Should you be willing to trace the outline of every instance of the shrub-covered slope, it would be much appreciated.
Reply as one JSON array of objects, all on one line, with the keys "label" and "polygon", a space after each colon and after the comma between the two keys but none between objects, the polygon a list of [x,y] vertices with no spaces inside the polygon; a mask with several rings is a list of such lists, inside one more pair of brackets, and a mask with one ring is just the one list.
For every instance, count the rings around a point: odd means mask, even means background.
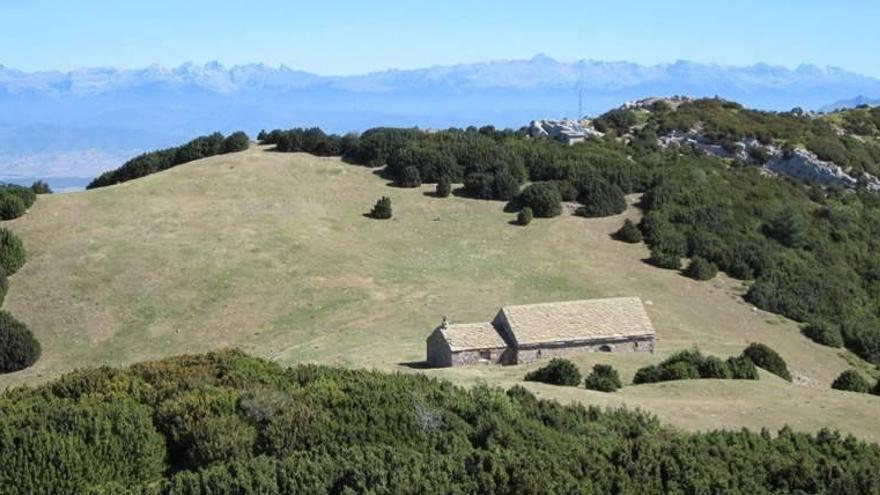
[{"label": "shrub-covered slope", "polygon": [[15,389],[0,398],[0,493],[280,494],[285,493],[751,493],[880,493],[880,447],[825,431],[814,436],[783,430],[776,435],[746,431],[685,434],[665,429],[654,419],[639,412],[606,411],[539,400],[520,387],[506,391],[479,386],[468,390],[418,375],[394,375],[311,366],[286,369],[232,350],[139,364],[125,370],[106,368],[77,371],[36,389]]}]

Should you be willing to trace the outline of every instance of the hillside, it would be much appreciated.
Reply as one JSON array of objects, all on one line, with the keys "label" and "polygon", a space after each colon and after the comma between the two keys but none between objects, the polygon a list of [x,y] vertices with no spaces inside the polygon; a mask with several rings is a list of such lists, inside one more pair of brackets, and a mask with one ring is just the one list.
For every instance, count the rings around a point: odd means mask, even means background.
[{"label": "hillside", "polygon": [[[278,153],[256,146],[245,152],[207,158],[116,186],[80,193],[42,197],[25,216],[8,223],[28,247],[29,261],[12,279],[5,308],[27,323],[43,344],[43,356],[33,368],[0,377],[0,384],[40,383],[75,368],[107,364],[117,366],[154,358],[233,346],[284,365],[306,362],[412,372],[424,358],[424,339],[445,313],[454,321],[480,321],[504,304],[635,294],[645,300],[659,337],[656,355],[584,355],[575,361],[584,369],[596,362],[613,362],[628,383],[636,369],[692,345],[719,356],[737,355],[749,341],[766,342],[782,354],[797,378],[791,385],[763,371],[759,382],[687,381],[626,387],[616,394],[529,384],[538,395],[585,403],[645,408],[669,424],[693,430],[723,427],[779,428],[786,424],[811,432],[828,425],[875,441],[880,439],[880,425],[874,420],[878,397],[829,390],[832,379],[859,359],[845,351],[816,345],[801,335],[795,323],[751,307],[741,299],[744,285],[723,275],[711,282],[698,282],[642,262],[649,254],[647,247],[616,242],[609,238],[625,217],[638,218],[638,209],[630,208],[623,215],[589,220],[568,215],[536,221],[526,229],[511,225],[503,203],[456,197],[441,199],[425,194],[433,188],[392,188],[371,169],[299,153]],[[502,385],[516,384],[531,367],[475,368],[418,371],[466,385],[479,380]],[[382,194],[393,198],[395,218],[381,223],[362,216]]]}]

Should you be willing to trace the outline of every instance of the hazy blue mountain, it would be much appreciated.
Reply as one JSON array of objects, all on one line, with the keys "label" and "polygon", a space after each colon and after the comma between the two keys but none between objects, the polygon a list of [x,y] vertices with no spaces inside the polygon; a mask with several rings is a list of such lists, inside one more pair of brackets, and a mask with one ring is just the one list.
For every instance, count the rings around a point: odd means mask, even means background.
[{"label": "hazy blue mountain", "polygon": [[[321,76],[289,68],[255,64],[227,68],[218,63],[186,64],[176,68],[153,66],[141,69],[87,68],[67,72],[51,71],[28,73],[0,66],[0,176],[92,177],[96,168],[106,168],[105,162],[144,150],[175,144],[201,133],[242,129],[252,134],[262,128],[318,125],[332,132],[358,131],[376,125],[439,127],[491,124],[516,128],[537,117],[575,117],[580,93],[584,114],[596,114],[631,100],[656,95],[722,96],[756,108],[786,110],[796,106],[812,109],[857,95],[880,95],[880,80],[837,68],[803,65],[793,69],[763,64],[736,67],[680,61],[651,67],[632,63],[585,60],[567,63],[541,55],[525,60],[508,60],[408,70],[392,70],[352,76]],[[91,167],[82,166],[89,156],[103,156]],[[41,159],[55,162],[42,164]]]},{"label": "hazy blue mountain", "polygon": [[876,106],[880,105],[880,98],[870,98],[864,95],[860,95],[853,98],[838,101],[820,108],[821,111],[829,112],[842,109],[853,108],[863,105]]}]

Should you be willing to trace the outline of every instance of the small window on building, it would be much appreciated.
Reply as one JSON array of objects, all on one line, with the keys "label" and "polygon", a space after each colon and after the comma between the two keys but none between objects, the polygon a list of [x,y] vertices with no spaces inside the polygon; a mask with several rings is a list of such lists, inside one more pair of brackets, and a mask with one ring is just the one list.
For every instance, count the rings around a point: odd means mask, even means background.
[{"label": "small window on building", "polygon": [[480,351],[479,353],[479,357],[481,361],[490,361],[491,359],[491,351],[486,350],[488,351]]}]

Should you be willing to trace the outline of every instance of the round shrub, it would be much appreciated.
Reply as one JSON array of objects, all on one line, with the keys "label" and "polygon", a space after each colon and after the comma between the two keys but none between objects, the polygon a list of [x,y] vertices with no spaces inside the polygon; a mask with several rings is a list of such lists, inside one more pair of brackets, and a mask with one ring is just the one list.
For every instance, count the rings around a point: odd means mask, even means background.
[{"label": "round shrub", "polygon": [[451,183],[449,179],[445,176],[440,178],[437,184],[435,194],[437,197],[444,198],[448,197],[451,193]]},{"label": "round shrub", "polygon": [[843,338],[839,326],[824,322],[813,322],[806,326],[802,331],[804,335],[819,344],[835,348],[839,348],[843,346]]},{"label": "round shrub", "polygon": [[581,381],[581,375],[575,364],[566,359],[554,358],[545,366],[529,373],[525,377],[525,381],[534,381],[557,385],[577,386]]},{"label": "round shrub", "polygon": [[713,278],[717,275],[717,268],[715,264],[701,257],[697,256],[691,260],[684,272],[685,275],[693,279],[701,281],[709,280]]},{"label": "round shrub", "polygon": [[392,216],[392,212],[391,199],[384,196],[378,200],[369,214],[369,216],[375,219],[390,219]]},{"label": "round shrub", "polygon": [[596,364],[590,374],[585,380],[585,388],[605,392],[613,392],[622,387],[618,372],[611,365]]},{"label": "round shrub", "polygon": [[714,356],[707,356],[699,367],[700,378],[723,379],[727,379],[731,378],[731,371],[727,364],[719,358]]},{"label": "round shrub", "polygon": [[4,270],[5,274],[10,275],[14,274],[25,262],[26,254],[20,239],[12,232],[4,228],[0,228],[0,267]]},{"label": "round shrub", "polygon": [[407,166],[401,171],[396,184],[400,187],[412,188],[421,186],[422,180],[418,168],[411,166]]},{"label": "round shrub", "polygon": [[15,195],[7,193],[0,196],[0,217],[4,220],[9,220],[17,218],[24,214],[26,210],[25,205],[21,198]]},{"label": "round shrub", "polygon": [[227,153],[243,151],[248,149],[250,142],[248,135],[242,131],[237,131],[225,138],[223,145],[223,153]]},{"label": "round shrub", "polygon": [[585,185],[581,190],[578,199],[584,205],[577,210],[578,215],[586,217],[603,217],[622,213],[626,208],[626,203],[623,191],[617,186],[604,181],[595,181]]},{"label": "round shrub", "polygon": [[41,346],[27,327],[6,311],[0,311],[0,373],[14,372],[28,367],[37,361],[41,352]]},{"label": "round shrub", "polygon": [[867,393],[870,389],[869,383],[856,371],[851,369],[843,372],[835,379],[831,386],[832,389],[862,393]]},{"label": "round shrub", "polygon": [[729,357],[726,364],[730,372],[730,378],[737,379],[743,379],[758,380],[758,374],[757,369],[753,361],[746,357],[742,356]]},{"label": "round shrub", "polygon": [[743,355],[751,360],[755,365],[781,377],[788,381],[792,380],[791,375],[783,358],[775,351],[765,344],[757,343],[752,343],[743,351]]},{"label": "round shrub", "polygon": [[626,219],[622,227],[614,234],[614,238],[621,241],[629,243],[637,243],[641,242],[643,238],[641,232],[635,224],[630,219]]},{"label": "round shrub", "polygon": [[531,207],[534,216],[541,218],[547,218],[560,215],[561,211],[561,195],[558,188],[553,183],[539,182],[528,185],[519,196],[521,205]]},{"label": "round shrub", "polygon": [[633,379],[633,384],[653,383],[663,381],[664,379],[664,372],[659,366],[651,365],[638,369]]},{"label": "round shrub", "polygon": [[531,207],[524,207],[518,212],[517,217],[517,223],[522,226],[528,225],[532,221],[533,217],[533,213]]}]

